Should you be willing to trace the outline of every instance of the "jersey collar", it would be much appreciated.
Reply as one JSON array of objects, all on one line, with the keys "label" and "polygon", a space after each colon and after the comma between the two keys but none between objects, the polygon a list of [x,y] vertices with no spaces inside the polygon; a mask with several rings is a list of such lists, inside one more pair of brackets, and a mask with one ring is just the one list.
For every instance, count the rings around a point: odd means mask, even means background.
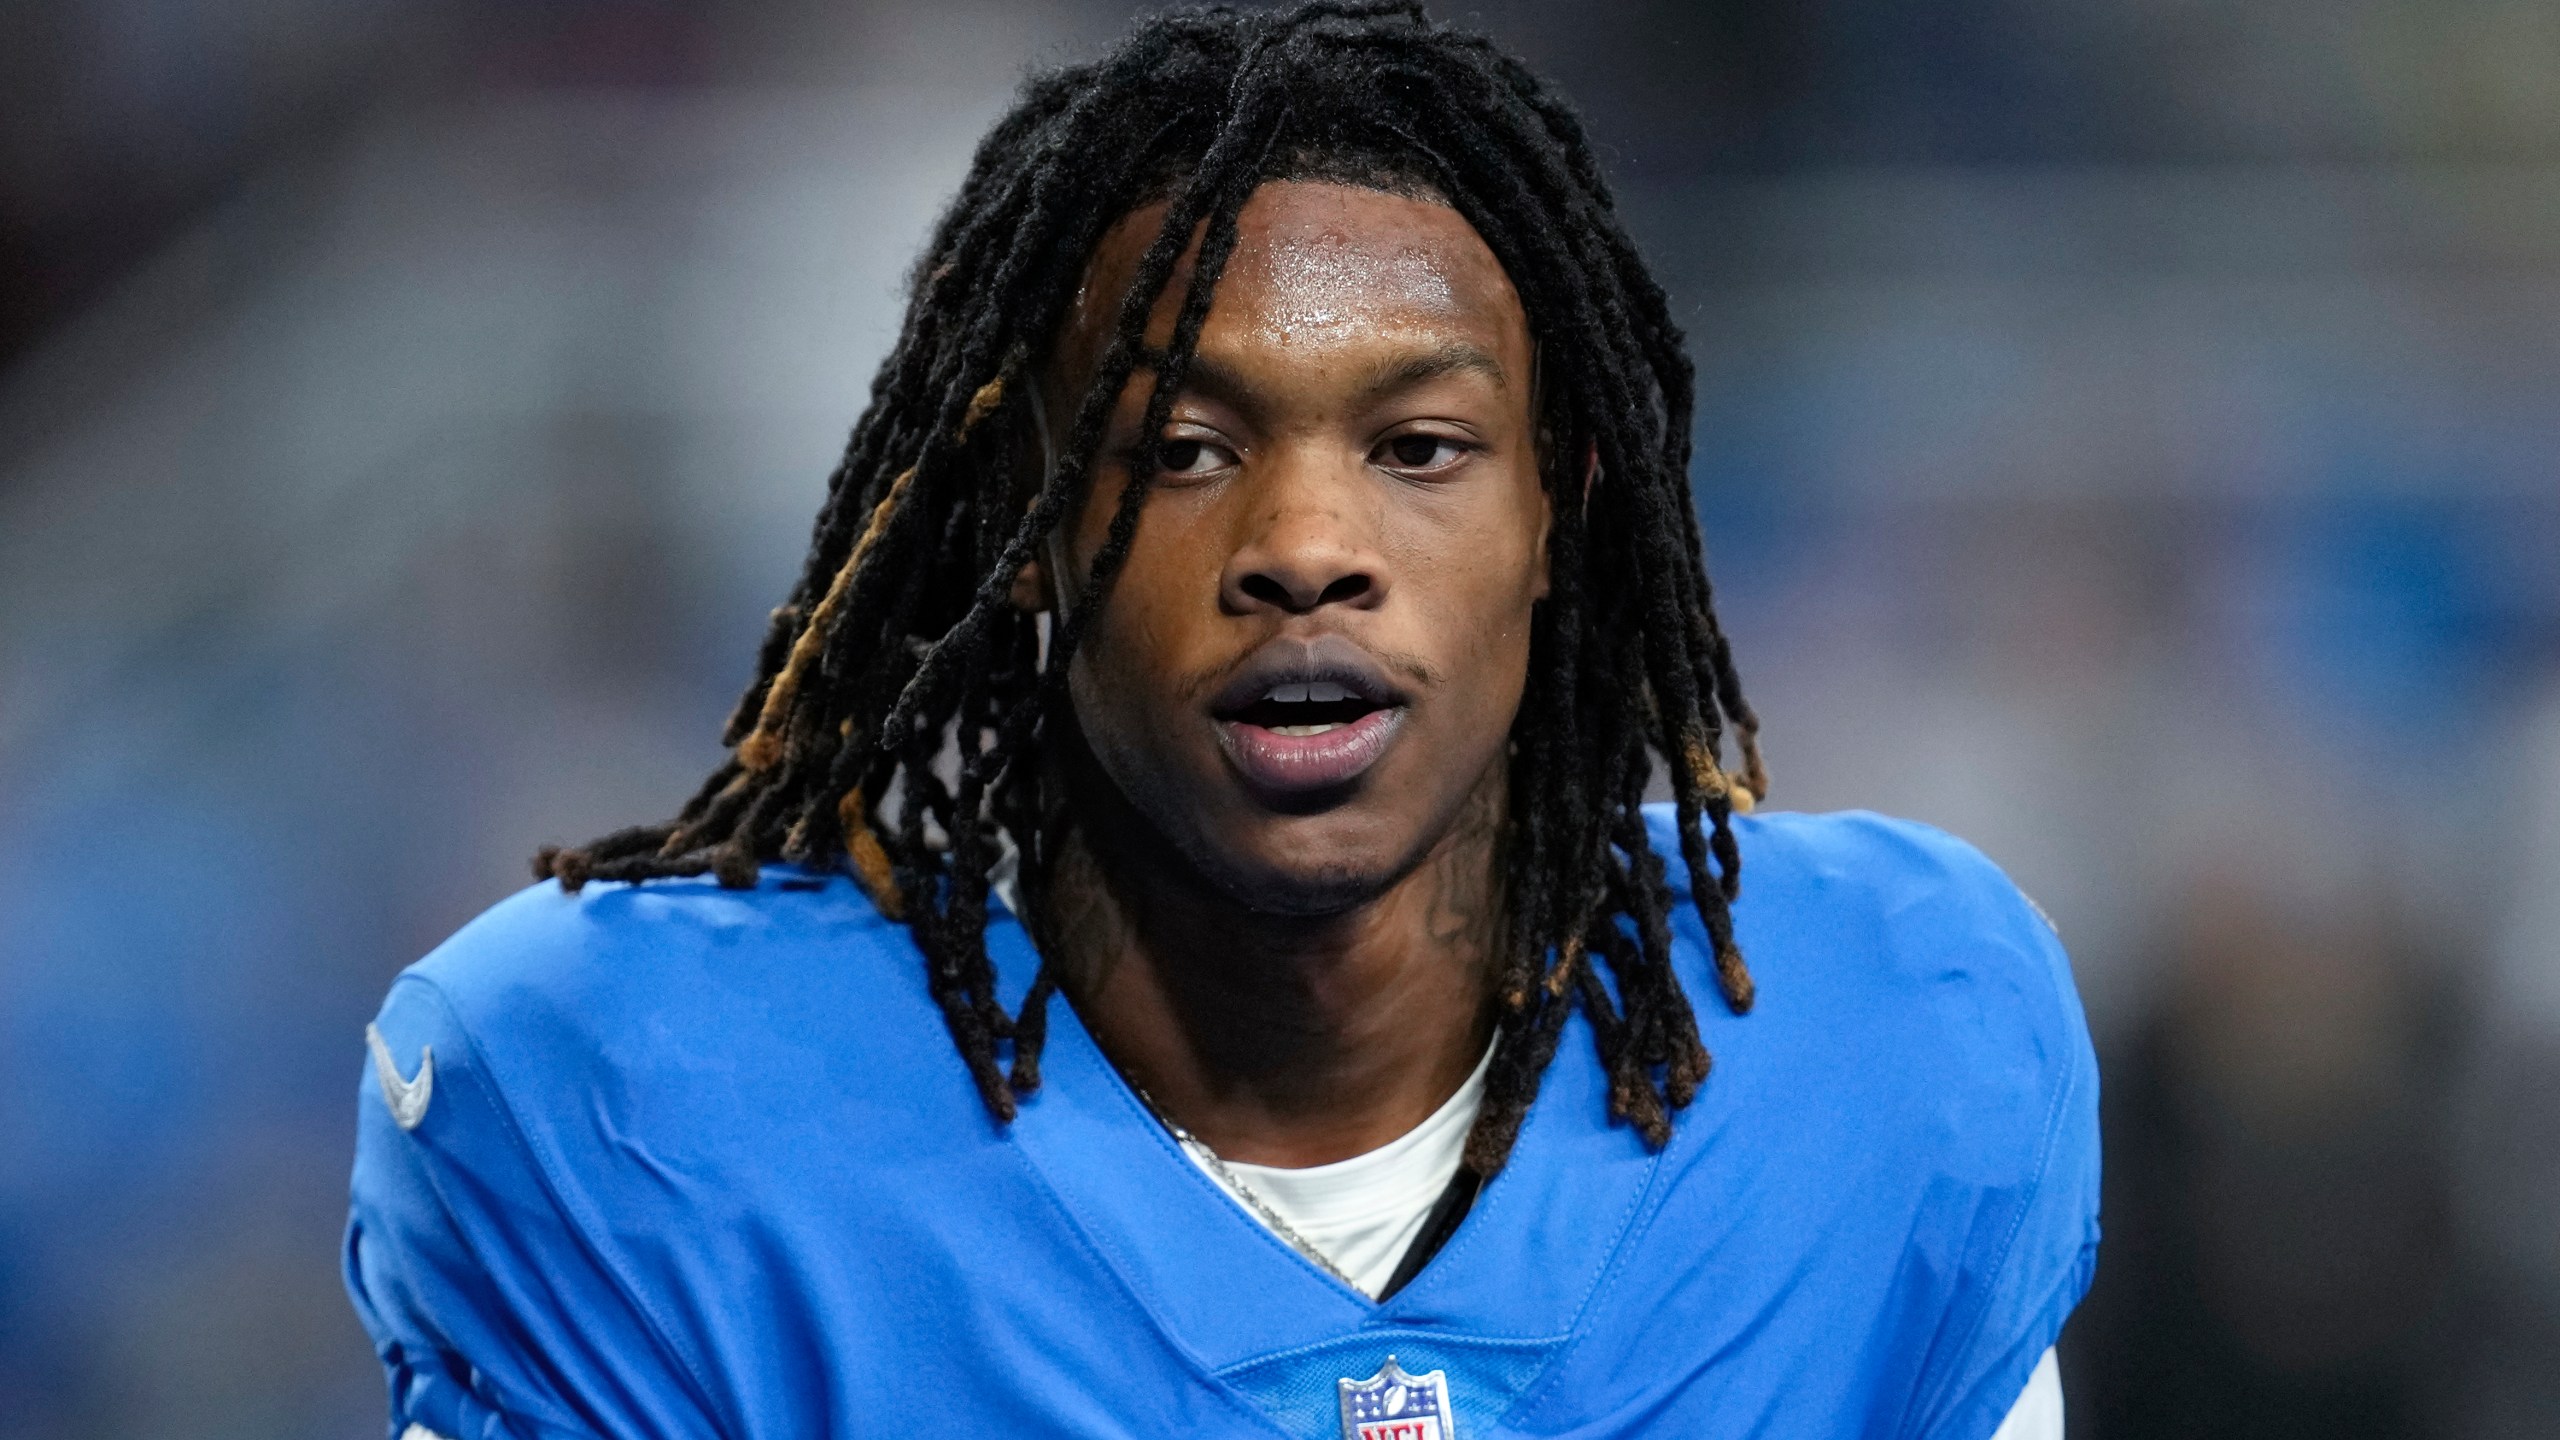
[{"label": "jersey collar", "polygon": [[[1320,1271],[1242,1210],[1190,1161],[1111,1065],[1063,998],[1051,1010],[1041,1090],[1027,1099],[1008,1133],[1016,1148],[1101,1261],[1117,1275],[1174,1346],[1210,1372],[1246,1372],[1286,1354],[1347,1344],[1409,1349],[1434,1337],[1544,1353],[1570,1337],[1645,1206],[1659,1163],[1628,1127],[1607,1122],[1605,1086],[1583,1020],[1574,1017],[1506,1169],[1488,1184],[1453,1238],[1416,1279],[1380,1305]],[[986,943],[1008,997],[1019,1000],[1038,964],[1027,935],[1009,913],[991,914]]]}]

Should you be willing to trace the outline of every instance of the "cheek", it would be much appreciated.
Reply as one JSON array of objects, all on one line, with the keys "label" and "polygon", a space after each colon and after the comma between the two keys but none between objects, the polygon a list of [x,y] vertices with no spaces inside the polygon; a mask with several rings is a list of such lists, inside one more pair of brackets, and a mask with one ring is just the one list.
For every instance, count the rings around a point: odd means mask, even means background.
[{"label": "cheek", "polygon": [[1415,618],[1437,661],[1449,671],[1448,693],[1465,728],[1506,729],[1525,683],[1534,607],[1543,592],[1544,554],[1535,522],[1537,514],[1506,505],[1489,506],[1462,521],[1417,527],[1401,568],[1412,593]]},{"label": "cheek", "polygon": [[1410,571],[1434,597],[1435,619],[1453,634],[1474,635],[1485,647],[1498,650],[1514,640],[1525,647],[1526,626],[1535,601],[1545,593],[1544,532],[1534,495],[1524,502],[1515,493],[1443,519],[1417,536]]},{"label": "cheek", "polygon": [[[1216,547],[1193,530],[1182,507],[1160,494],[1149,502],[1103,608],[1081,638],[1071,675],[1080,715],[1119,717],[1119,729],[1142,724],[1174,701],[1202,664],[1203,622],[1214,620],[1217,592]],[[1080,581],[1108,538],[1111,513],[1106,496],[1079,526],[1074,552]]]}]

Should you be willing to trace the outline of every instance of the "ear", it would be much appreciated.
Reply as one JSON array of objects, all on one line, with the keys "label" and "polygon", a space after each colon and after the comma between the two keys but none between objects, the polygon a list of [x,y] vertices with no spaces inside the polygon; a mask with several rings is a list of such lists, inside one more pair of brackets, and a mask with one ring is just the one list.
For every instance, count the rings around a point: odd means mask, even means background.
[{"label": "ear", "polygon": [[[1537,571],[1534,583],[1534,598],[1543,599],[1550,593],[1552,584],[1550,544],[1553,520],[1553,496],[1542,486],[1539,492],[1539,534],[1537,544]],[[1599,477],[1599,463],[1596,441],[1587,444],[1581,498],[1581,505],[1587,510],[1591,493]]]},{"label": "ear", "polygon": [[1035,556],[1016,573],[1010,588],[1009,601],[1018,610],[1027,614],[1038,614],[1054,609],[1054,596],[1047,569],[1042,560]]},{"label": "ear", "polygon": [[1541,485],[1536,488],[1536,505],[1535,571],[1532,580],[1532,600],[1542,600],[1548,597],[1552,588],[1552,563],[1551,546],[1554,518],[1554,498],[1548,487]]}]

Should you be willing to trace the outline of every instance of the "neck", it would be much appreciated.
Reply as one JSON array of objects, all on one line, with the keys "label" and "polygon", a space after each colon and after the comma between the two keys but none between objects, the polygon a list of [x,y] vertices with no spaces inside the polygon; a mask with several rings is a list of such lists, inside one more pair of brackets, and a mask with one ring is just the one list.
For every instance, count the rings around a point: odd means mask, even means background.
[{"label": "neck", "polygon": [[1255,912],[1199,880],[1185,866],[1094,839],[1081,824],[1067,832],[1046,885],[1044,937],[1063,989],[1112,1062],[1165,1113],[1229,1160],[1294,1168],[1349,1158],[1388,1143],[1418,1125],[1465,1082],[1490,1041],[1493,1019],[1489,979],[1502,930],[1504,773],[1498,762],[1424,861],[1365,904],[1321,917]]}]

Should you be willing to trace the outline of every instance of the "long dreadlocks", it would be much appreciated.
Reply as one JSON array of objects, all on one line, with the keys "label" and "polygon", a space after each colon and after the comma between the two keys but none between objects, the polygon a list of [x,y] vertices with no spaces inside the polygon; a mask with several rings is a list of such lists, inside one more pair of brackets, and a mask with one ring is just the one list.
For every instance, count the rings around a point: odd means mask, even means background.
[{"label": "long dreadlocks", "polygon": [[[1694,375],[1665,300],[1624,231],[1579,120],[1556,93],[1488,40],[1431,23],[1416,4],[1314,0],[1281,13],[1192,10],[1151,19],[1102,60],[1034,77],[984,141],[916,270],[904,327],[831,481],[802,576],[771,622],[756,671],[723,736],[732,753],[674,818],[537,856],[535,870],[564,884],[704,874],[747,889],[769,859],[852,873],[883,913],[907,923],[926,960],[929,989],[989,1111],[1006,1122],[1036,1085],[1054,974],[1044,964],[1018,1014],[1001,1005],[985,944],[990,868],[1009,839],[1033,897],[1061,839],[1039,824],[1040,747],[1072,726],[1062,678],[1128,553],[1156,466],[1142,446],[1075,611],[1049,633],[1008,601],[1017,573],[1083,497],[1112,403],[1142,364],[1153,370],[1142,434],[1160,434],[1180,390],[1247,197],[1267,179],[1364,175],[1443,198],[1473,225],[1509,274],[1541,351],[1542,469],[1556,504],[1549,594],[1535,617],[1528,682],[1512,735],[1505,952],[1497,958],[1498,1045],[1466,1164],[1481,1177],[1502,1167],[1573,1007],[1589,1017],[1616,1114],[1659,1146],[1710,1065],[1672,961],[1669,884],[1639,814],[1655,753],[1666,762],[1684,861],[1725,1004],[1747,1010],[1753,986],[1732,934],[1740,862],[1729,819],[1767,789],[1749,709],[1712,607],[1687,479]],[[1115,331],[1049,470],[1025,498],[1018,459],[1036,423],[1027,372],[1044,356],[1104,232],[1142,203],[1168,206],[1121,305]],[[1196,233],[1200,243],[1169,346],[1146,354],[1144,326]],[[1728,730],[1739,747],[1740,774],[1722,768]]]}]

